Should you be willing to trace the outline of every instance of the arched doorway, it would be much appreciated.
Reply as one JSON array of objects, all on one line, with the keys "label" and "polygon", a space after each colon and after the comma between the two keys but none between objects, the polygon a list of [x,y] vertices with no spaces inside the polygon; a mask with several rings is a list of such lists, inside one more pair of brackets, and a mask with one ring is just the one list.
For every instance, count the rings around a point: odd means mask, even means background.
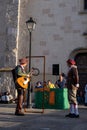
[{"label": "arched doorway", "polygon": [[87,83],[87,52],[85,53],[79,53],[75,56],[75,60],[78,67],[79,76],[80,84],[80,89],[79,90],[84,92],[84,88]]}]

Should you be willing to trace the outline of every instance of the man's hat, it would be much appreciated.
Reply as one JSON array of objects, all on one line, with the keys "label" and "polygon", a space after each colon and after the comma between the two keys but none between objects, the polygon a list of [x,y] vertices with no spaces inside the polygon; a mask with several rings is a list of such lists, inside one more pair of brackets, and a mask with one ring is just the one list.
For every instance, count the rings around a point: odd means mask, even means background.
[{"label": "man's hat", "polygon": [[75,65],[77,63],[72,59],[68,59],[67,62],[68,64]]},{"label": "man's hat", "polygon": [[20,64],[24,64],[28,63],[28,59],[26,58],[21,58],[23,59],[19,59]]}]

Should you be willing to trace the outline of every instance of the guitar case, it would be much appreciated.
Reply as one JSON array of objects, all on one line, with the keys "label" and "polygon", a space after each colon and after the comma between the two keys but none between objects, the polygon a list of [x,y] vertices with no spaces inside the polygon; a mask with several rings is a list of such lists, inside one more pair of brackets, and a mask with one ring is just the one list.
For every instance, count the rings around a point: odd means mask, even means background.
[{"label": "guitar case", "polygon": [[18,76],[17,77],[16,71],[19,65],[17,66],[11,70],[13,78],[14,84],[16,80]]}]

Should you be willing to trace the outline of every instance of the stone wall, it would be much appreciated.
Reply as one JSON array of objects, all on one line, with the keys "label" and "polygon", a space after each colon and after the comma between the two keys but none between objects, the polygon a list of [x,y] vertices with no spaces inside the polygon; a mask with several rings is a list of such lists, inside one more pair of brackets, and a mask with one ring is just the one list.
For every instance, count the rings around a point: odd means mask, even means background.
[{"label": "stone wall", "polygon": [[[14,85],[12,81],[13,79],[12,80],[12,75],[10,71],[11,67],[12,68],[16,65],[17,59],[17,33],[18,17],[18,0],[0,0],[0,62],[1,60],[0,65],[0,69],[3,68],[3,71],[0,71],[0,92],[3,92],[8,90],[11,89],[11,94],[14,90]],[[9,71],[6,71],[6,68],[10,69],[9,70]]]}]

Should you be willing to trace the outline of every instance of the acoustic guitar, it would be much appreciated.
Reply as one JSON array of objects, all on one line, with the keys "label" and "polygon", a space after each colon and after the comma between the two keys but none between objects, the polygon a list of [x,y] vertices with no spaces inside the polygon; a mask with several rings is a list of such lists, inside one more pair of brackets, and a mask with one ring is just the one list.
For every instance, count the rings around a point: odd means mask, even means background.
[{"label": "acoustic guitar", "polygon": [[30,81],[31,77],[33,73],[33,68],[27,76],[25,76],[17,78],[16,83],[21,87],[24,89],[27,89],[28,88],[28,84]]}]

